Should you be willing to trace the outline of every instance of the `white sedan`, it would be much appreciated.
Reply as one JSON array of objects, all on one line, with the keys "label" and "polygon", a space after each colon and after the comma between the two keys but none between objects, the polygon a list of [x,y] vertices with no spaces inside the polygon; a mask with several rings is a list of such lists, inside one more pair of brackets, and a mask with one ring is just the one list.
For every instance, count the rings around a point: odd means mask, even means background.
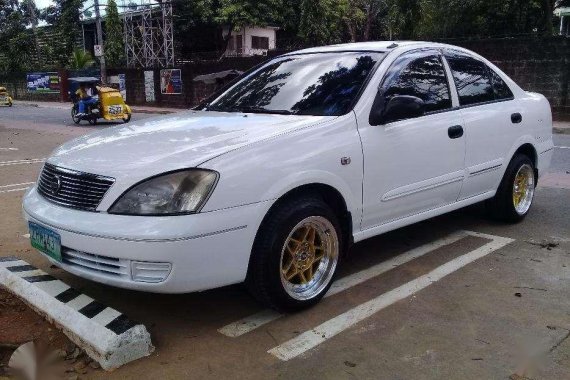
[{"label": "white sedan", "polygon": [[492,216],[512,223],[522,220],[529,212],[538,178],[549,165],[553,149],[551,108],[543,95],[524,91],[488,60],[465,49],[441,44],[413,42],[372,42],[313,48],[282,55],[245,74],[242,78],[196,110],[102,130],[67,143],[56,150],[46,162],[36,185],[25,196],[22,207],[30,229],[32,245],[58,266],[78,276],[114,286],[153,292],[176,293],[197,291],[243,282],[262,303],[280,310],[295,310],[315,304],[327,291],[349,244],[484,200]]}]

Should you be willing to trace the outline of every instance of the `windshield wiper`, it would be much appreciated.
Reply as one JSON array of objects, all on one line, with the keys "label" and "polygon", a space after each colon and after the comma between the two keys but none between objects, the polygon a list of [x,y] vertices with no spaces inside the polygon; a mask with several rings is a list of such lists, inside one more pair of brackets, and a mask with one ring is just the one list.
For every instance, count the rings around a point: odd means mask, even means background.
[{"label": "windshield wiper", "polygon": [[250,113],[271,114],[291,115],[295,113],[292,112],[287,110],[283,110],[267,109],[262,107],[242,106],[241,107],[237,107],[234,109],[232,109],[232,111],[237,112]]}]

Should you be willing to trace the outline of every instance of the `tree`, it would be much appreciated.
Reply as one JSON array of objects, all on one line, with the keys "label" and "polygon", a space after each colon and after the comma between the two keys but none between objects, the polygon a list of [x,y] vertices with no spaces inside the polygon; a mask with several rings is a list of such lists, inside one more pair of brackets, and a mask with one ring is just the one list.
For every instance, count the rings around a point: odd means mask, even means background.
[{"label": "tree", "polygon": [[329,0],[301,0],[300,9],[299,36],[305,43],[313,46],[334,43],[342,42],[342,24],[343,16],[349,12],[349,6],[347,1]]},{"label": "tree", "polygon": [[115,0],[109,0],[106,8],[105,25],[105,35],[104,54],[106,63],[111,67],[118,67],[125,63],[125,55],[123,35],[122,24],[118,12]]},{"label": "tree", "polygon": [[90,53],[81,49],[75,49],[72,54],[70,62],[70,68],[76,70],[85,69],[93,66],[95,62],[92,57]]},{"label": "tree", "polygon": [[27,28],[29,20],[26,16],[26,8],[16,0],[0,1],[0,69],[3,71],[19,71],[27,69],[31,67],[34,61],[34,41],[33,36]]},{"label": "tree", "polygon": [[76,42],[81,36],[80,18],[84,0],[52,0],[55,4],[46,8],[42,14],[42,18],[49,24],[54,26],[59,34],[60,38],[59,43],[53,48],[56,59],[61,66],[66,66],[70,57],[75,49]]}]

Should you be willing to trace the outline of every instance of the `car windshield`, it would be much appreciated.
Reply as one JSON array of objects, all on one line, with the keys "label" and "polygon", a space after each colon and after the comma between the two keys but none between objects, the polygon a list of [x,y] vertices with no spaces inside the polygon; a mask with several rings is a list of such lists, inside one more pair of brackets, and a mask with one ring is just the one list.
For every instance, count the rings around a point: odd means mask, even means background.
[{"label": "car windshield", "polygon": [[271,61],[240,81],[209,104],[206,110],[228,112],[243,112],[331,116],[338,116],[350,111],[352,104],[374,66],[385,54],[375,52],[345,52],[341,53],[326,53],[284,56]]}]

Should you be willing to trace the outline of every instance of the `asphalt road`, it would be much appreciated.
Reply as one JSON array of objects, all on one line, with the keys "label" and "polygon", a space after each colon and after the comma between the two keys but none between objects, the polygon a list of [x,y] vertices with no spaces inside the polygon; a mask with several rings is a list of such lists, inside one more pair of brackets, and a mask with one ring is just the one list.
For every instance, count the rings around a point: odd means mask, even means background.
[{"label": "asphalt road", "polygon": [[[101,379],[196,378],[405,379],[506,379],[517,374],[536,379],[570,379],[570,174],[570,135],[556,135],[553,163],[547,174],[541,179],[530,214],[521,224],[507,225],[489,221],[478,205],[373,238],[355,245],[341,271],[338,291],[310,310],[292,315],[276,316],[265,311],[238,285],[201,293],[181,295],[159,295],[116,289],[81,279],[49,266],[48,262],[28,246],[27,228],[21,216],[21,199],[24,189],[34,183],[41,165],[41,160],[61,142],[94,129],[73,126],[66,110],[23,107],[0,110],[0,256],[16,255],[106,304],[123,312],[148,326],[157,349],[150,357],[132,363],[109,374],[102,371],[90,372],[88,377]],[[271,321],[258,327],[246,323],[259,322],[269,314]],[[134,115],[133,123],[148,115]],[[481,258],[471,262],[473,256],[482,252]],[[503,247],[504,238],[514,239]],[[351,283],[357,277],[367,281]],[[477,232],[463,235],[465,230]]]}]

